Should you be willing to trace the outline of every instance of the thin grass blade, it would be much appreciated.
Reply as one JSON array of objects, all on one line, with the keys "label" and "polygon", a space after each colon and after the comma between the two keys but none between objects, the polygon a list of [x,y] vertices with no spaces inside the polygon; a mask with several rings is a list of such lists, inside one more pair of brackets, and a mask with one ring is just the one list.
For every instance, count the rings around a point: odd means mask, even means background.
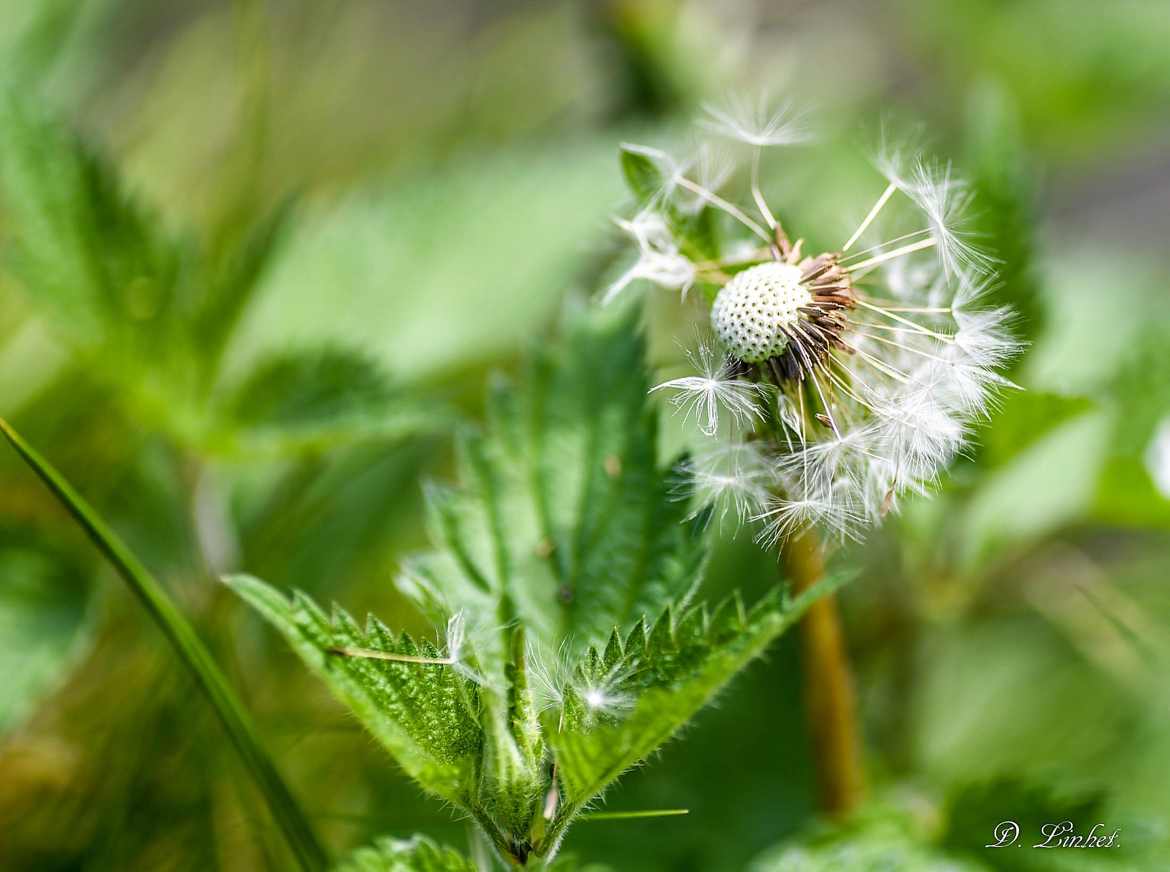
[{"label": "thin grass blade", "polygon": [[156,622],[211,703],[238,754],[268,804],[271,814],[284,835],[301,868],[307,872],[321,872],[328,867],[328,859],[309,822],[262,745],[250,717],[194,628],[178,609],[160,584],[82,496],[77,493],[64,477],[5,421],[0,418],[0,430],[22,458],[63,505],[136,595]]}]

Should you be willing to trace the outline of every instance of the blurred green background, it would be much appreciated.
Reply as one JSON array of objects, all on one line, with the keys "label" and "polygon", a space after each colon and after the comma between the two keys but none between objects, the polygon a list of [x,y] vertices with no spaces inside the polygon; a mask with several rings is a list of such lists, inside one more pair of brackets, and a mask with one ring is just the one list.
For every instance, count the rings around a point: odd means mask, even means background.
[{"label": "blurred green background", "polygon": [[[775,846],[790,839],[913,845],[992,869],[1170,869],[1170,687],[1170,493],[1158,490],[1156,432],[1170,414],[1170,9],[1164,0],[713,2],[650,0],[443,2],[7,0],[0,6],[0,235],[0,411],[61,467],[166,582],[240,687],[270,749],[335,852],[415,830],[462,846],[466,826],[419,794],[268,631],[214,580],[221,571],[244,570],[425,633],[391,583],[402,556],[423,547],[420,481],[447,474],[453,422],[475,417],[486,380],[554,331],[565,300],[590,296],[624,257],[606,218],[624,205],[616,148],[624,140],[679,144],[702,102],[734,92],[783,94],[813,107],[818,125],[841,135],[814,155],[828,191],[778,169],[771,181],[793,215],[861,214],[881,186],[852,172],[882,118],[924,134],[976,184],[979,228],[1006,263],[997,297],[1016,306],[1027,349],[1011,376],[1021,385],[940,490],[835,560],[865,567],[844,598],[874,788],[871,815],[852,832],[819,834],[793,638],[749,670],[694,727],[607,796],[608,809],[689,808],[689,817],[580,824],[566,847],[617,869],[701,870],[778,869]],[[16,870],[290,869],[279,836],[210,713],[144,613],[14,454],[2,451],[0,475],[0,868]],[[994,823],[1070,819],[1122,829],[1122,848],[1074,857],[988,856]],[[720,544],[706,584],[711,597],[738,586],[754,598],[778,580],[774,562],[744,535]],[[682,316],[675,302],[648,294],[653,364],[676,353],[669,335]],[[141,205],[142,225],[114,225],[120,199],[100,181],[116,175]],[[78,154],[74,136],[105,160],[106,177]],[[890,868],[920,868],[910,851]]]}]

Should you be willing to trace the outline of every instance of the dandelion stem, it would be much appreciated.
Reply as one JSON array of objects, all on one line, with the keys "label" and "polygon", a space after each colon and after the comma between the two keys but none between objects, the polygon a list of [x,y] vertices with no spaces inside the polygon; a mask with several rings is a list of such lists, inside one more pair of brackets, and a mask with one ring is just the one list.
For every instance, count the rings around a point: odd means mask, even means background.
[{"label": "dandelion stem", "polygon": [[[815,600],[801,620],[804,688],[809,729],[813,741],[822,808],[833,817],[844,818],[856,808],[864,793],[856,699],[837,598],[834,593]],[[798,596],[824,577],[824,560],[820,542],[811,530],[788,541],[781,549],[781,558],[793,586],[793,594]]]}]

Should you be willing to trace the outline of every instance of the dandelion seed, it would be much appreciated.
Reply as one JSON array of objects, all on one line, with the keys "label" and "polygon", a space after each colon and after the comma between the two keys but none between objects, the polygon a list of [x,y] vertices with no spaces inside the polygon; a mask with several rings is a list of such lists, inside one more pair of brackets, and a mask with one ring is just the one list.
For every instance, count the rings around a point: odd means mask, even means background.
[{"label": "dandelion seed", "polygon": [[461,662],[466,635],[466,621],[463,611],[458,611],[450,617],[447,624],[445,639],[448,659],[454,664]]},{"label": "dandelion seed", "polygon": [[445,646],[447,652],[445,656],[437,657],[418,655],[411,655],[377,649],[344,646],[329,649],[330,653],[342,656],[363,659],[370,659],[407,664],[446,666],[462,666],[461,657],[465,636],[465,621],[462,611],[450,616],[447,624]]},{"label": "dandelion seed", "polygon": [[834,501],[830,499],[813,497],[795,498],[775,497],[764,512],[754,519],[764,524],[757,538],[760,543],[774,549],[782,542],[808,528],[816,526],[825,531],[830,538],[851,538],[863,519],[856,509],[843,500]]},{"label": "dandelion seed", "polygon": [[664,288],[680,291],[684,296],[695,281],[696,273],[694,264],[679,252],[664,218],[656,212],[647,210],[628,221],[619,219],[616,223],[625,232],[634,239],[639,249],[639,259],[608,287],[602,298],[602,304],[609,303],[636,279],[644,279]]},{"label": "dandelion seed", "polygon": [[726,153],[710,144],[704,143],[694,150],[690,157],[673,165],[668,178],[669,189],[675,192],[675,203],[684,213],[693,214],[698,212],[709,202],[710,195],[716,194],[723,188],[734,173],[735,164]]},{"label": "dandelion seed", "polygon": [[554,656],[549,654],[546,648],[531,641],[527,644],[526,657],[530,685],[539,711],[563,710],[565,699],[565,690],[573,664],[569,642],[566,638]]},{"label": "dandelion seed", "polygon": [[688,517],[692,519],[710,507],[713,518],[721,524],[731,514],[740,526],[763,511],[770,497],[770,488],[775,482],[775,473],[767,457],[755,445],[743,443],[730,443],[711,448],[699,454],[687,462],[688,486],[682,496],[693,500],[694,508]]},{"label": "dandelion seed", "polygon": [[949,164],[934,165],[921,161],[916,164],[910,186],[905,190],[923,212],[928,220],[932,236],[938,249],[940,261],[947,274],[964,278],[971,273],[981,276],[992,274],[997,260],[967,241],[969,236],[962,228],[962,218],[970,204],[973,196],[968,186],[955,177]]},{"label": "dandelion seed", "polygon": [[750,426],[753,418],[765,419],[758,403],[766,394],[766,389],[757,384],[735,378],[735,361],[702,342],[695,351],[688,352],[688,358],[700,374],[669,380],[653,387],[650,391],[668,390],[676,392],[670,401],[683,415],[685,420],[696,419],[704,435],[713,436],[718,431],[720,410],[726,411],[737,426]]},{"label": "dandelion seed", "polygon": [[593,709],[599,709],[604,707],[607,703],[607,699],[604,693],[600,689],[591,688],[585,692],[584,699],[587,705]]},{"label": "dandelion seed", "polygon": [[599,685],[587,685],[578,689],[579,697],[586,710],[586,715],[589,719],[600,717],[616,717],[627,711],[632,707],[634,699],[631,695],[617,690],[618,680],[611,680]]},{"label": "dandelion seed", "polygon": [[700,127],[721,136],[759,147],[790,145],[808,141],[811,137],[800,114],[796,112],[791,104],[780,104],[771,108],[764,97],[753,101],[732,97],[723,106],[708,104],[704,106],[705,117],[699,121]]}]

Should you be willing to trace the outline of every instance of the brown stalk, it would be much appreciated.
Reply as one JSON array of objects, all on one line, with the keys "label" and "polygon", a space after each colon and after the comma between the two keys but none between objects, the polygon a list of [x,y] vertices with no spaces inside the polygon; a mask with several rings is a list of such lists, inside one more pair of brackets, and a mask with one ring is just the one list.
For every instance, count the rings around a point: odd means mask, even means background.
[{"label": "brown stalk", "polygon": [[[818,783],[822,807],[831,817],[844,818],[856,808],[864,793],[860,740],[854,687],[837,596],[831,593],[812,604],[801,621],[803,683],[809,730],[813,742]],[[824,576],[824,556],[819,540],[814,532],[808,531],[786,542],[781,551],[781,558],[793,587],[793,595],[798,595]]]}]

